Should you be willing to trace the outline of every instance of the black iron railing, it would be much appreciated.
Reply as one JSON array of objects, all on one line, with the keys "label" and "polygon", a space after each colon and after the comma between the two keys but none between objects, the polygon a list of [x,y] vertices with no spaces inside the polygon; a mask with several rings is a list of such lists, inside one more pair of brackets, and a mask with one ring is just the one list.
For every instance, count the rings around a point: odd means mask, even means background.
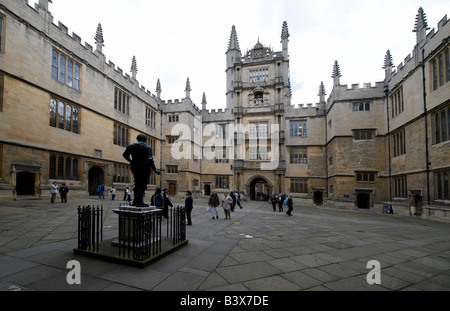
[{"label": "black iron railing", "polygon": [[83,250],[94,251],[99,251],[99,246],[103,239],[103,206],[91,207],[92,206],[82,207],[80,206],[77,208],[78,212],[78,248]]},{"label": "black iron railing", "polygon": [[[119,230],[119,237],[111,242],[118,251],[118,257],[131,259],[139,261],[143,261],[162,253],[168,249],[186,242],[186,216],[184,206],[178,206],[173,208],[169,208],[169,218],[163,220],[163,214],[161,210],[145,210],[121,208],[113,211],[119,215],[118,224]],[[87,207],[78,207],[78,249],[94,253],[98,253],[100,244],[103,240],[103,207],[99,208]]]}]

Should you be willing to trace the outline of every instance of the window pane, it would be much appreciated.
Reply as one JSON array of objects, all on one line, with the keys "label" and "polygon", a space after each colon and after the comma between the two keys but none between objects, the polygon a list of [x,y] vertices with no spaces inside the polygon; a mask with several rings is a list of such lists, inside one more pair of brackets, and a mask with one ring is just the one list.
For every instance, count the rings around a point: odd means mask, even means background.
[{"label": "window pane", "polygon": [[68,105],[66,105],[66,122],[65,126],[67,131],[71,131],[71,129],[72,121],[71,123],[72,117],[72,107]]},{"label": "window pane", "polygon": [[57,104],[56,100],[52,99],[50,101],[50,126],[55,127],[56,127],[56,122],[57,116],[56,111],[57,107],[56,109]]},{"label": "window pane", "polygon": [[72,175],[72,179],[74,180],[78,180],[78,159],[73,159],[72,168],[73,170]]},{"label": "window pane", "polygon": [[446,112],[444,109],[441,113],[441,125],[442,141],[447,141],[447,127]]},{"label": "window pane", "polygon": [[66,66],[66,60],[65,56],[61,55],[60,54],[59,75],[59,79],[61,82],[65,82]]},{"label": "window pane", "polygon": [[65,173],[65,179],[71,179],[71,174],[72,170],[71,165],[71,158],[66,158]]},{"label": "window pane", "polygon": [[58,128],[63,129],[64,129],[64,103],[60,102],[58,104]]},{"label": "window pane", "polygon": [[63,179],[64,177],[64,159],[63,157],[59,157],[58,160],[58,168],[57,166],[58,171],[57,178],[59,179]]},{"label": "window pane", "polygon": [[449,54],[450,49],[447,49],[445,52],[445,60],[446,76],[446,82],[449,82],[450,80],[450,52]]},{"label": "window pane", "polygon": [[51,179],[55,179],[56,177],[56,156],[52,156],[54,155],[50,156],[49,171],[49,178]]},{"label": "window pane", "polygon": [[58,54],[54,49],[52,52],[52,77],[56,79],[58,78]]},{"label": "window pane", "polygon": [[78,90],[80,89],[80,82],[79,84],[80,78],[80,69],[79,65],[75,64],[74,71],[74,88]]},{"label": "window pane", "polygon": [[75,107],[73,109],[73,133],[79,134],[79,109]]},{"label": "window pane", "polygon": [[67,84],[70,86],[74,85],[73,84],[73,62],[70,60],[68,60],[67,73]]}]

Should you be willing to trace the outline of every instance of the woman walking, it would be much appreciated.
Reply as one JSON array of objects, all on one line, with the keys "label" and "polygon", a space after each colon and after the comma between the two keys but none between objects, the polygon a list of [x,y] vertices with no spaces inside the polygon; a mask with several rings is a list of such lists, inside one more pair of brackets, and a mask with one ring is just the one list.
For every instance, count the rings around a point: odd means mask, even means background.
[{"label": "woman walking", "polygon": [[209,207],[212,213],[212,219],[218,219],[218,207],[220,204],[218,196],[216,191],[213,191],[212,194],[209,199],[208,204]]}]

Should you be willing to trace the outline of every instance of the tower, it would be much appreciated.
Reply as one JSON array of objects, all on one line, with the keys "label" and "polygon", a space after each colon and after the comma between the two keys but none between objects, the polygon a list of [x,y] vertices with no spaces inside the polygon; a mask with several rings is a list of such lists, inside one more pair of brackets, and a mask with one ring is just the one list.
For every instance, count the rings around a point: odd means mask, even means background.
[{"label": "tower", "polygon": [[240,60],[242,56],[241,51],[239,45],[237,34],[235,26],[233,24],[226,55],[226,100],[227,108],[234,108],[235,104],[235,96],[234,92],[235,80],[235,72],[234,66],[236,61]]}]

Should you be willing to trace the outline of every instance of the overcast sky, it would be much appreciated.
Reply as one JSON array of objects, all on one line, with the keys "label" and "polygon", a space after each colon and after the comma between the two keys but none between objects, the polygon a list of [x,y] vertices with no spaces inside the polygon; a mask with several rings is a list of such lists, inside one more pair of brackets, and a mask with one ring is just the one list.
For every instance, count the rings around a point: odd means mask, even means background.
[{"label": "overcast sky", "polygon": [[291,84],[293,93],[292,104],[317,103],[320,81],[324,82],[327,94],[331,93],[332,85],[331,75],[335,59],[339,62],[342,75],[340,84],[373,83],[384,80],[383,62],[386,51],[390,49],[395,66],[399,65],[412,50],[416,42],[416,37],[413,31],[418,10],[421,6],[426,14],[429,27],[437,29],[437,24],[450,10],[449,0],[317,0],[311,1],[289,0],[231,0],[223,1],[201,0],[167,0],[163,1],[135,0],[53,0],[49,7],[56,25],[59,21],[69,28],[69,33],[74,32],[95,49],[95,36],[97,25],[101,22],[105,44],[103,49],[106,59],[130,74],[132,58],[136,56],[138,68],[137,81],[152,93],[155,93],[157,80],[161,80],[162,92],[161,97],[165,100],[183,98],[187,78],[189,77],[192,91],[191,98],[197,106],[201,107],[202,96],[205,91],[208,104],[207,109],[218,109],[226,107],[225,53],[227,49],[232,26],[235,25],[241,50],[243,55],[258,42],[273,48],[275,52],[283,50],[280,42],[283,21],[287,21],[290,35],[289,42]]}]

